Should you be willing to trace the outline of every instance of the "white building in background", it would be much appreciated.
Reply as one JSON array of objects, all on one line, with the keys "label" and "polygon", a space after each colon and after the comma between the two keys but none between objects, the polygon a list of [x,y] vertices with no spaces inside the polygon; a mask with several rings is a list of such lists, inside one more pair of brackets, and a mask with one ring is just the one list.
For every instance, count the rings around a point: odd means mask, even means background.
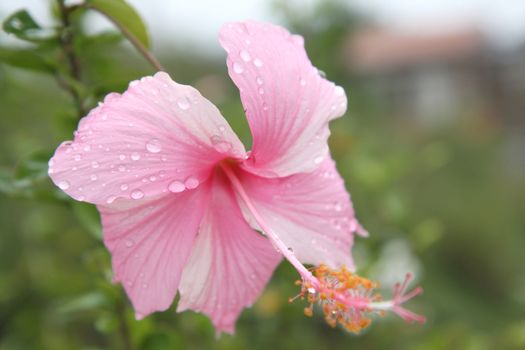
[{"label": "white building in background", "polygon": [[363,77],[363,86],[376,97],[375,101],[382,101],[392,114],[415,119],[429,125],[441,124],[452,118],[467,115],[485,116],[506,123],[518,124],[525,128],[525,50],[504,51],[496,49],[482,33],[474,28],[469,28],[435,32],[396,32],[373,28],[358,31],[349,35],[344,45],[343,52],[349,73]]}]

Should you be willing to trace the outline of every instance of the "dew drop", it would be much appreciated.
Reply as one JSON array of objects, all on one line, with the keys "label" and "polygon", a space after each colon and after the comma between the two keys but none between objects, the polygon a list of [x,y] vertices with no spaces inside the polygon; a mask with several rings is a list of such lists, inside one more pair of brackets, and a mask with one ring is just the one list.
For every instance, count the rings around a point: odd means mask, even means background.
[{"label": "dew drop", "polygon": [[185,98],[183,98],[177,101],[177,103],[178,107],[183,110],[188,110],[190,108],[190,104],[189,101]]},{"label": "dew drop", "polygon": [[97,175],[94,174],[90,176],[91,181],[96,181],[98,179]]},{"label": "dew drop", "polygon": [[116,198],[115,196],[109,196],[106,201],[107,204],[110,204],[114,202]]},{"label": "dew drop", "polygon": [[76,154],[74,157],[75,162],[76,161],[80,161],[82,158],[80,154]]},{"label": "dew drop", "polygon": [[233,65],[233,69],[236,74],[242,74],[244,72],[244,68],[240,63],[234,62]]},{"label": "dew drop", "polygon": [[258,85],[262,85],[263,84],[263,80],[262,78],[258,76],[256,79],[256,81]]},{"label": "dew drop", "polygon": [[131,196],[132,199],[140,199],[144,197],[144,193],[139,189],[135,189],[137,190],[132,191]]},{"label": "dew drop", "polygon": [[152,153],[157,153],[161,151],[162,147],[160,141],[156,139],[152,139],[146,143],[146,150]]},{"label": "dew drop", "polygon": [[86,152],[89,152],[91,150],[91,146],[89,145],[85,145],[87,146],[84,146],[83,150]]},{"label": "dew drop", "polygon": [[152,182],[156,181],[157,177],[156,179],[156,176],[151,176],[150,175],[149,180]]},{"label": "dew drop", "polygon": [[99,163],[96,161],[92,161],[91,164],[92,168],[97,168],[99,167]]},{"label": "dew drop", "polygon": [[64,180],[58,183],[58,187],[62,190],[66,190],[70,187],[70,183],[68,181]]},{"label": "dew drop", "polygon": [[323,156],[319,156],[315,158],[314,161],[315,164],[319,164],[323,161],[324,157]]},{"label": "dew drop", "polygon": [[118,169],[120,172],[124,172],[126,170],[125,166],[121,165],[118,167]]},{"label": "dew drop", "polygon": [[120,154],[119,157],[120,160],[125,160],[126,156],[124,154]]},{"label": "dew drop", "polygon": [[253,64],[257,67],[259,68],[263,66],[263,62],[258,58],[257,58],[253,60]]},{"label": "dew drop", "polygon": [[176,181],[172,181],[168,186],[168,190],[171,192],[175,193],[179,193],[185,190],[186,188],[186,186],[182,182],[175,180]]},{"label": "dew drop", "polygon": [[126,191],[128,189],[128,185],[126,184],[122,184],[120,187],[120,188],[122,191]]},{"label": "dew drop", "polygon": [[199,186],[199,180],[193,177],[190,177],[185,180],[184,184],[187,189],[193,189]]},{"label": "dew drop", "polygon": [[140,154],[137,152],[133,152],[131,155],[131,159],[134,161],[136,161],[140,159]]},{"label": "dew drop", "polygon": [[342,211],[343,207],[341,203],[340,202],[336,202],[335,201],[334,206],[335,211],[339,212]]},{"label": "dew drop", "polygon": [[251,57],[249,53],[245,50],[241,50],[240,52],[240,56],[243,61],[245,62],[249,62],[251,59]]}]

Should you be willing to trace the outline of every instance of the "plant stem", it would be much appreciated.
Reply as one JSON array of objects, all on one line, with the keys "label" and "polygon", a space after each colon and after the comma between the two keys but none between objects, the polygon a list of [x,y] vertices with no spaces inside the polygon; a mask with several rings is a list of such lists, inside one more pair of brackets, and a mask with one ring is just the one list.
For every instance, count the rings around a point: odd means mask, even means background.
[{"label": "plant stem", "polygon": [[[73,35],[70,29],[71,25],[69,18],[70,11],[66,6],[63,0],[57,0],[60,12],[62,25],[62,30],[59,37],[60,43],[68,64],[69,69],[69,73],[73,79],[80,82],[81,80],[81,74],[80,65],[73,46]],[[67,82],[57,73],[55,76],[60,86],[64,88],[71,96],[76,107],[79,118],[83,117],[86,112],[84,108],[82,99],[80,95],[73,85]]]}]

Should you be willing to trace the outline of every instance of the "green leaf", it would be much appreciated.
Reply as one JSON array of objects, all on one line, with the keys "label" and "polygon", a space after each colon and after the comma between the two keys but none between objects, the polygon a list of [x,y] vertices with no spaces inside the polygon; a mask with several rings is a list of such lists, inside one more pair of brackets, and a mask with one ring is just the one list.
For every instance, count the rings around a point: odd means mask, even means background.
[{"label": "green leaf", "polygon": [[26,41],[37,42],[47,41],[56,39],[56,34],[55,30],[42,28],[31,16],[26,10],[19,10],[7,18],[3,23],[3,28],[6,32],[14,35],[18,38]]},{"label": "green leaf", "polygon": [[102,233],[99,214],[95,206],[91,204],[76,201],[72,203],[73,211],[79,222],[82,226],[85,229],[94,237],[100,241],[102,237]]},{"label": "green leaf", "polygon": [[87,6],[105,15],[121,29],[127,31],[137,39],[144,47],[149,48],[150,46],[149,38],[146,27],[138,13],[124,0],[88,0]]},{"label": "green leaf", "polygon": [[107,299],[104,294],[98,291],[95,291],[79,296],[64,303],[60,305],[56,310],[60,313],[74,313],[87,310],[93,310],[100,307],[104,306],[108,303]]},{"label": "green leaf", "polygon": [[45,59],[34,52],[34,50],[22,49],[8,48],[4,48],[0,47],[0,60],[12,66],[25,69],[48,73],[53,72],[54,68],[53,68],[52,64],[48,63]]}]

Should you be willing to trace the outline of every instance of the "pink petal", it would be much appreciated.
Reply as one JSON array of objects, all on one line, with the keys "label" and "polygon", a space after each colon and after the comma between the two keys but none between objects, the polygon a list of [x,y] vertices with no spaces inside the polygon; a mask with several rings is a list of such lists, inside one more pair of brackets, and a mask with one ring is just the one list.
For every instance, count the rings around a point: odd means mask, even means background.
[{"label": "pink petal", "polygon": [[166,310],[171,304],[176,294],[184,266],[189,255],[205,209],[209,194],[209,188],[206,184],[198,189],[155,199],[131,201],[117,200],[110,206],[97,206],[101,214],[104,233],[104,241],[111,254],[115,282],[121,282],[133,304],[138,320],[153,312]]},{"label": "pink petal", "polygon": [[[238,171],[241,182],[259,214],[264,218],[269,226],[295,254],[301,262],[316,265],[323,263],[333,268],[337,268],[344,265],[351,269],[355,268],[350,253],[353,242],[353,232],[359,229],[359,225],[355,217],[353,207],[343,181],[336,169],[333,159],[326,159],[315,172],[293,175],[285,178],[271,179],[257,176],[245,171]],[[247,209],[243,206],[243,212],[252,226],[258,228]]]},{"label": "pink petal", "polygon": [[220,30],[220,43],[228,53],[227,63],[230,76],[239,89],[253,137],[253,150],[247,166],[252,172],[268,177],[285,176],[301,172],[307,172],[317,168],[328,155],[327,139],[330,134],[327,122],[345,113],[347,101],[343,89],[322,78],[316,68],[312,66],[305,52],[302,37],[288,33],[285,29],[273,25],[254,22],[228,24]]},{"label": "pink petal", "polygon": [[214,178],[212,198],[202,223],[191,255],[182,277],[180,288],[181,297],[177,311],[182,311],[190,309],[207,314],[211,319],[217,331],[233,333],[235,321],[243,309],[253,304],[270,278],[280,259],[280,255],[273,248],[268,240],[250,228],[243,217],[230,187],[221,174],[217,174]]},{"label": "pink petal", "polygon": [[55,184],[75,199],[100,204],[109,204],[119,197],[135,199],[155,197],[162,193],[177,192],[195,188],[207,178],[214,164],[226,157],[243,158],[245,149],[219,111],[194,88],[173,82],[166,73],[161,72],[152,77],[146,77],[131,83],[127,91],[121,95],[109,94],[101,105],[90,112],[80,123],[73,142],[69,141],[60,145],[50,162],[49,173]]}]

